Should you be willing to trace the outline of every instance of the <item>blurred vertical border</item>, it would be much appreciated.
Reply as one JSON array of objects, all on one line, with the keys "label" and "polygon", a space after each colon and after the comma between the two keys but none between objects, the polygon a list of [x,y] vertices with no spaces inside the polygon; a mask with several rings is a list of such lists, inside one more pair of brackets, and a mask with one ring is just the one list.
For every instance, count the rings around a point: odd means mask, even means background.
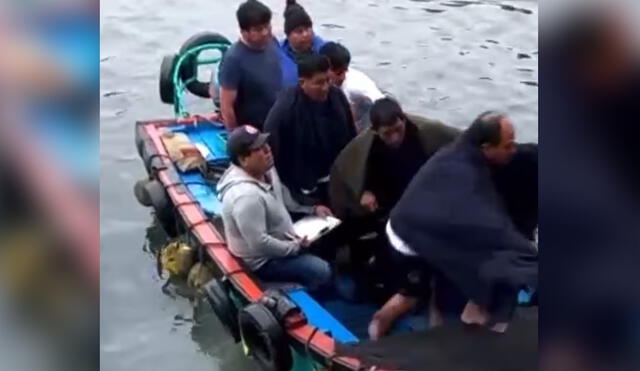
[{"label": "blurred vertical border", "polygon": [[539,119],[540,159],[539,165],[540,253],[540,370],[560,371],[640,370],[640,144],[640,39],[638,29],[640,22],[639,1],[540,0]]},{"label": "blurred vertical border", "polygon": [[99,53],[99,2],[92,0],[6,0],[0,3],[0,320],[0,357],[3,361],[1,368],[11,370],[87,370],[99,368]]}]

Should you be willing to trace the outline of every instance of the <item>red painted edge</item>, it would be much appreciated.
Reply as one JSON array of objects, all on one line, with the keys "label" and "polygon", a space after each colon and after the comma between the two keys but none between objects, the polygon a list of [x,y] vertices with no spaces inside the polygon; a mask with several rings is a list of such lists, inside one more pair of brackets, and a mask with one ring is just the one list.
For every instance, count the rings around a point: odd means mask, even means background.
[{"label": "red painted edge", "polygon": [[[242,265],[229,251],[221,235],[211,223],[203,223],[207,218],[205,214],[189,193],[181,193],[177,191],[177,187],[184,186],[182,183],[176,184],[170,180],[167,169],[160,169],[157,174],[160,181],[165,187],[174,205],[178,205],[177,209],[188,228],[192,230],[202,245],[207,246],[206,250],[211,257],[225,273],[236,272],[229,276],[230,281],[242,292],[249,301],[256,302],[263,296],[263,291],[250,275],[243,271]],[[173,168],[173,164],[167,158],[168,154],[160,138],[162,127],[193,122],[191,118],[183,121],[171,120],[150,121],[142,123],[144,129],[158,152],[163,163],[169,168]],[[313,337],[308,346],[329,358],[335,354],[335,339],[319,331]],[[304,345],[312,334],[315,328],[310,325],[306,324],[294,329],[286,330],[289,335]],[[334,361],[357,370],[362,364],[358,359],[347,357],[336,357]]]}]

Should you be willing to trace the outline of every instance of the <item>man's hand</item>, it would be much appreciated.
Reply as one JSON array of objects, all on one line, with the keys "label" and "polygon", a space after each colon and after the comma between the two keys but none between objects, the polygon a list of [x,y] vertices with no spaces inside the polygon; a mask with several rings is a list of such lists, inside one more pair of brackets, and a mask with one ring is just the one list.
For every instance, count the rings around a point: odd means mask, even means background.
[{"label": "man's hand", "polygon": [[378,209],[378,204],[375,195],[369,191],[365,191],[362,196],[360,201],[360,205],[366,209],[368,211],[373,213],[374,212]]},{"label": "man's hand", "polygon": [[305,237],[301,237],[294,233],[285,233],[285,236],[291,240],[299,244],[301,248],[305,248],[309,246],[310,242],[306,236]]},{"label": "man's hand", "polygon": [[327,206],[321,205],[315,205],[313,209],[313,213],[318,216],[323,217],[333,216],[333,214],[331,210]]},{"label": "man's hand", "polygon": [[296,242],[303,248],[309,247],[310,243],[310,242],[306,236],[301,238],[299,237],[296,238]]}]

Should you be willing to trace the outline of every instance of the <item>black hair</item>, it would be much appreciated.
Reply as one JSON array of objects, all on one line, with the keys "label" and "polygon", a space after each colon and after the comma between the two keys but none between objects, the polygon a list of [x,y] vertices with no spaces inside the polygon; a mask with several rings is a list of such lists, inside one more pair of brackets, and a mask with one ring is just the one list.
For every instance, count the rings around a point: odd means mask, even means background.
[{"label": "black hair", "polygon": [[327,72],[330,68],[330,64],[329,60],[326,56],[322,55],[318,55],[314,54],[302,58],[298,64],[298,76],[301,78],[309,78],[318,73]]},{"label": "black hair", "polygon": [[229,159],[234,165],[241,166],[240,161],[240,159],[248,156],[251,155],[251,150],[247,148],[243,149],[238,149],[234,151],[228,150]]},{"label": "black hair", "polygon": [[466,130],[464,135],[470,140],[472,144],[479,146],[486,143],[494,146],[499,144],[501,139],[501,129],[500,122],[505,116],[504,114],[494,111],[487,111],[480,114]]},{"label": "black hair", "polygon": [[237,165],[235,166],[240,166],[239,157],[238,155],[234,154],[229,154],[229,158],[232,164]]},{"label": "black hair", "polygon": [[391,126],[395,125],[398,119],[406,120],[406,116],[398,102],[391,98],[386,97],[376,100],[373,104],[369,113],[372,129],[377,130],[382,127]]},{"label": "black hair", "polygon": [[266,5],[259,1],[255,0],[247,0],[238,7],[236,14],[238,23],[241,30],[246,31],[253,27],[264,25],[270,23],[272,16],[272,12]]},{"label": "black hair", "polygon": [[309,15],[304,8],[294,0],[287,0],[285,10],[283,15],[285,20],[284,27],[285,34],[288,35],[297,28],[302,27],[313,27],[313,23]]},{"label": "black hair", "polygon": [[324,55],[329,59],[332,69],[344,69],[348,68],[351,60],[351,55],[347,48],[341,44],[334,42],[326,42],[319,51],[319,54]]}]

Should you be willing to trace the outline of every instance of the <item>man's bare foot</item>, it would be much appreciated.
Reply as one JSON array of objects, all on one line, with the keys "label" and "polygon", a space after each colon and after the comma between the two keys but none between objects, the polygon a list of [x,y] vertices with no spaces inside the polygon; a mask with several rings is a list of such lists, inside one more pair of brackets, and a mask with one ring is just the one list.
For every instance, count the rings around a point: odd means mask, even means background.
[{"label": "man's bare foot", "polygon": [[390,298],[380,310],[375,313],[368,329],[369,336],[371,340],[376,340],[387,333],[395,321],[397,319],[408,312],[416,306],[417,299],[412,297],[406,296],[400,294],[396,294],[391,298]]},{"label": "man's bare foot", "polygon": [[471,301],[468,301],[461,315],[461,321],[466,324],[473,324],[484,325],[488,322],[489,318],[488,313],[482,308],[478,305]]},{"label": "man's bare foot", "polygon": [[390,317],[385,315],[379,311],[374,315],[372,320],[369,325],[368,330],[369,338],[372,340],[377,340],[387,332],[391,325],[393,321]]},{"label": "man's bare foot", "polygon": [[490,330],[498,333],[505,333],[508,327],[508,323],[502,322],[501,323],[497,323],[493,325],[490,329]]},{"label": "man's bare foot", "polygon": [[[484,326],[488,324],[489,320],[489,316],[488,312],[478,305],[469,300],[461,315],[461,319],[463,323],[470,325],[472,324],[476,325],[480,325]],[[508,322],[499,322],[490,326],[488,330],[499,333],[505,333],[508,327]]]}]

